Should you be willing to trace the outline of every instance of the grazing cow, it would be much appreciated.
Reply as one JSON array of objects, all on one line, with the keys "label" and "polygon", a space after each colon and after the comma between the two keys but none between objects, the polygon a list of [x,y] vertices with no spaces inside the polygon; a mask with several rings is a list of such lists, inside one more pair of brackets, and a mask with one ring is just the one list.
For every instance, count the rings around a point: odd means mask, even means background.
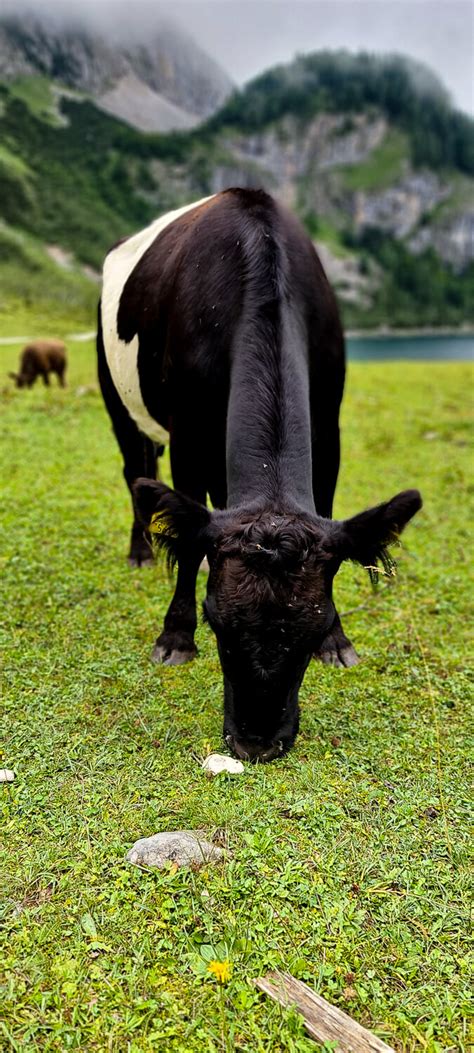
[{"label": "grazing cow", "polygon": [[[174,666],[195,657],[195,590],[198,567],[206,554],[210,568],[203,615],[215,633],[224,680],[224,736],[239,757],[266,760],[284,753],[294,742],[299,722],[298,691],[312,655],[336,666],[353,666],[359,659],[343,631],[332,597],[332,581],[342,561],[350,559],[371,567],[388,560],[386,549],[422,505],[418,491],[407,491],[346,521],[331,521],[332,505],[339,464],[338,414],[344,385],[344,343],[335,300],[312,243],[294,217],[262,191],[230,189],[160,218],[145,230],[114,247],[105,260],[98,340],[99,380],[123,458],[134,509],[130,561],[138,565],[150,556],[144,528],[149,528],[178,570],[175,592],[154,649],[153,660]],[[174,490],[156,480],[156,445],[169,437]],[[205,508],[208,494],[215,511]]]},{"label": "grazing cow", "polygon": [[51,339],[47,340],[35,340],[30,342],[21,353],[19,370],[18,374],[10,371],[9,376],[16,381],[17,387],[32,387],[38,376],[42,376],[45,385],[49,386],[49,373],[56,373],[61,388],[65,386],[65,380],[64,376],[67,364],[65,344],[60,340]]}]

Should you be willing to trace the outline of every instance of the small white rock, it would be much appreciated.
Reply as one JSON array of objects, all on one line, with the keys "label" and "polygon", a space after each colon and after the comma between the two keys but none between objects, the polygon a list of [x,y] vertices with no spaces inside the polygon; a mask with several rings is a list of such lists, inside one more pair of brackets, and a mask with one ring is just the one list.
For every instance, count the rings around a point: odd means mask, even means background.
[{"label": "small white rock", "polygon": [[8,769],[4,768],[0,768],[0,783],[12,783],[15,779],[15,774],[13,770]]},{"label": "small white rock", "polygon": [[231,774],[240,774],[244,772],[244,766],[241,761],[235,759],[229,756],[213,753],[208,756],[202,764],[202,768],[214,775],[224,772]]}]

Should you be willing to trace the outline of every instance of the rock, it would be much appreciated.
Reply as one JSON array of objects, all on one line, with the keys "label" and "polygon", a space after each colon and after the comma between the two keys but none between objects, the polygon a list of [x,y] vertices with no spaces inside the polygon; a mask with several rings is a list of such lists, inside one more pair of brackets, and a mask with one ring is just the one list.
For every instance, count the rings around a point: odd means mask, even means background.
[{"label": "rock", "polygon": [[355,193],[353,199],[353,218],[357,231],[369,227],[375,227],[399,239],[403,238],[412,232],[423,217],[428,215],[450,195],[450,186],[441,183],[436,173],[428,172],[410,173],[403,179],[385,189],[372,192],[360,190]]},{"label": "rock", "polygon": [[0,768],[0,783],[12,783],[15,779],[15,774],[12,770],[4,768]]},{"label": "rock", "polygon": [[208,756],[204,761],[202,766],[204,770],[214,775],[224,772],[231,774],[240,774],[244,772],[244,766],[241,761],[235,759],[229,756],[213,753]]},{"label": "rock", "polygon": [[474,209],[468,200],[464,207],[456,208],[456,200],[453,194],[452,213],[442,216],[428,226],[422,225],[416,230],[409,243],[409,249],[416,255],[431,247],[446,262],[452,266],[457,272],[461,271],[474,260]]},{"label": "rock", "polygon": [[224,850],[205,840],[204,831],[178,830],[155,834],[137,841],[127,854],[127,860],[138,866],[165,867],[169,861],[180,866],[188,866],[192,864],[203,864],[220,860],[225,854]]}]

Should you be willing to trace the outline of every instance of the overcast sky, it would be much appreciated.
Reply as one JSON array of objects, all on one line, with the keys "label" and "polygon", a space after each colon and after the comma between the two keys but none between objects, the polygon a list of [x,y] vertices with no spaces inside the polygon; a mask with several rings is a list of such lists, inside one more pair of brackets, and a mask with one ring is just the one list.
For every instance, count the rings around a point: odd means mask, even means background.
[{"label": "overcast sky", "polygon": [[[72,16],[100,27],[102,32],[120,23],[127,32],[127,25],[136,33],[141,23],[145,33],[161,12],[179,22],[227,71],[236,83],[242,83],[273,64],[290,60],[297,53],[329,48],[340,48],[403,52],[427,63],[443,80],[457,106],[472,113],[474,109],[474,0],[184,0],[145,2],[141,0],[15,0],[14,8],[58,13],[67,18]],[[12,10],[13,0],[0,0],[0,10]]]}]

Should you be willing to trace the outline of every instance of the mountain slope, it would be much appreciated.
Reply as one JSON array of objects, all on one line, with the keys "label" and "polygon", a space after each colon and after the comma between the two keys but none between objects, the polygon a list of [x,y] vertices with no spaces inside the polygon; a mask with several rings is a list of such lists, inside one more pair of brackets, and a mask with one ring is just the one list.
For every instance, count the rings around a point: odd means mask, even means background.
[{"label": "mountain slope", "polygon": [[[214,112],[230,93],[232,86],[230,79],[184,32],[158,18],[155,29],[146,39],[126,42],[109,33],[106,40],[84,28],[79,28],[73,23],[57,24],[51,16],[11,15],[0,18],[0,67],[3,79],[10,82],[28,76],[43,76],[59,85],[88,95],[101,107],[144,130],[166,130],[191,126]],[[140,98],[145,112],[140,114]]]},{"label": "mountain slope", "polygon": [[[28,79],[29,91],[18,95],[18,84],[4,84],[0,90],[3,109],[0,124],[4,153],[0,153],[0,191],[4,221],[47,245],[71,252],[77,265],[99,269],[106,248],[119,237],[149,222],[159,212],[231,185],[264,185],[298,213],[314,238],[339,295],[347,323],[361,325],[454,325],[473,320],[474,238],[473,122],[452,112],[443,93],[429,80],[409,75],[405,60],[376,61],[375,71],[366,55],[356,58],[311,56],[312,79],[307,77],[295,98],[293,80],[301,61],[283,69],[283,86],[278,87],[280,72],[270,71],[267,99],[259,77],[257,109],[254,84],[231,98],[221,111],[202,126],[187,132],[147,136],[100,111],[89,101],[57,94],[46,80],[41,81],[41,107]],[[426,141],[420,148],[416,117],[422,110]],[[394,89],[398,77],[409,84],[396,105]],[[451,130],[445,161],[442,151],[448,124]]]},{"label": "mountain slope", "polygon": [[118,116],[132,126],[146,132],[159,130],[164,131],[187,129],[199,124],[199,117],[181,108],[147,85],[132,72],[122,76],[112,88],[100,96],[98,103],[101,109],[113,115]]}]

